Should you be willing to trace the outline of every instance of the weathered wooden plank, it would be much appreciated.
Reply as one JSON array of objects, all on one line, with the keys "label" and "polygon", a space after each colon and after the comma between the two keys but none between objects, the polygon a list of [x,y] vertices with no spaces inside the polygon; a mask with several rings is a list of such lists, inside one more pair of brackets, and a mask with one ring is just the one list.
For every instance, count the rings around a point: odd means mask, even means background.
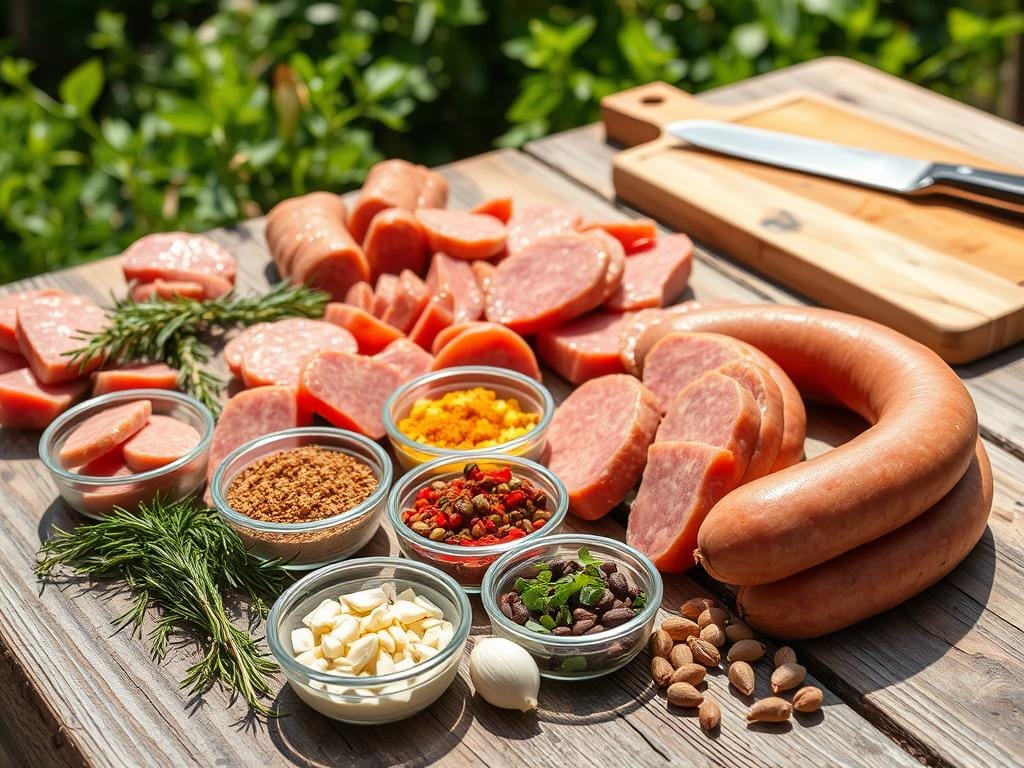
[{"label": "weathered wooden plank", "polygon": [[[49,526],[74,524],[34,457],[36,435],[31,433],[5,433],[1,452],[6,514],[0,523],[0,556],[9,579],[0,588],[0,640],[21,663],[21,674],[41,701],[34,708],[67,729],[67,744],[95,765],[225,764],[317,764],[360,765],[449,763],[462,765],[555,766],[599,764],[682,765],[914,765],[909,756],[829,691],[825,714],[789,725],[747,728],[742,718],[748,703],[730,696],[721,676],[711,682],[725,716],[722,735],[709,741],[692,718],[669,712],[649,681],[644,659],[604,680],[575,684],[545,684],[536,717],[496,711],[471,697],[465,668],[453,689],[423,715],[399,724],[368,729],[335,724],[304,708],[285,686],[277,702],[290,716],[247,731],[236,722],[244,710],[216,689],[207,695],[205,703],[190,709],[176,684],[195,654],[189,645],[175,650],[163,667],[148,662],[145,642],[126,633],[109,636],[109,621],[127,606],[126,597],[102,589],[85,595],[76,587],[38,591],[30,570],[36,548]],[[522,201],[560,201],[578,205],[597,217],[614,213],[609,204],[533,160],[511,151],[458,163],[446,170],[456,204],[473,202],[499,190]],[[266,288],[269,278],[258,221],[213,234],[239,254],[242,288]],[[89,293],[98,298],[121,285],[115,263],[102,262],[33,281]],[[747,299],[755,296],[713,269],[700,269],[693,279],[699,295]],[[667,578],[666,606],[674,606],[701,589],[687,577]],[[622,537],[623,528],[608,519],[598,524],[575,523],[573,527]],[[395,551],[394,542],[382,531],[371,545],[375,551]],[[473,634],[487,634],[487,622],[478,606]],[[0,715],[7,715],[11,702],[0,699]],[[767,690],[765,668],[759,690]],[[32,736],[45,741],[49,731]]]}]

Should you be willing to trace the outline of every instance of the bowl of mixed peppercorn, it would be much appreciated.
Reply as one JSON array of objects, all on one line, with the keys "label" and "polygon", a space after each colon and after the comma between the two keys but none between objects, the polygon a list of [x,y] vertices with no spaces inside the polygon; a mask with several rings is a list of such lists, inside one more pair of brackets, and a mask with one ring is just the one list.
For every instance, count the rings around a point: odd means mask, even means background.
[{"label": "bowl of mixed peppercorn", "polygon": [[636,549],[610,538],[579,534],[562,534],[511,550],[496,561],[484,577],[481,594],[483,605],[490,619],[493,634],[520,644],[535,658],[543,677],[568,680],[593,678],[614,672],[632,660],[645,646],[652,631],[663,595],[663,582],[653,563]]},{"label": "bowl of mixed peppercorn", "polygon": [[444,458],[422,465],[401,477],[390,492],[387,508],[388,518],[398,537],[399,545],[406,556],[438,567],[456,579],[468,593],[478,593],[486,570],[500,556],[517,546],[557,532],[567,514],[568,498],[564,485],[545,467],[529,459],[501,454],[479,453],[455,460]]}]

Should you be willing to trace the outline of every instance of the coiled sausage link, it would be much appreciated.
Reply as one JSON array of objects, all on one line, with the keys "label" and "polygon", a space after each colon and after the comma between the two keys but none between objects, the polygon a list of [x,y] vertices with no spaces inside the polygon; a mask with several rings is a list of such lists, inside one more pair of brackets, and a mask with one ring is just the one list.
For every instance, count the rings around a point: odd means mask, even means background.
[{"label": "coiled sausage link", "polygon": [[938,502],[963,476],[971,460],[978,435],[977,415],[972,399],[955,373],[934,352],[897,332],[871,321],[824,309],[767,305],[724,307],[674,317],[670,323],[647,329],[637,348],[649,350],[660,334],[678,330],[723,333],[750,343],[778,362],[802,392],[841,404],[863,416],[872,426],[849,442],[815,458],[780,471],[736,489],[716,504],[700,529],[697,557],[711,576],[723,582],[744,586],[770,583],[829,560],[904,525]]}]

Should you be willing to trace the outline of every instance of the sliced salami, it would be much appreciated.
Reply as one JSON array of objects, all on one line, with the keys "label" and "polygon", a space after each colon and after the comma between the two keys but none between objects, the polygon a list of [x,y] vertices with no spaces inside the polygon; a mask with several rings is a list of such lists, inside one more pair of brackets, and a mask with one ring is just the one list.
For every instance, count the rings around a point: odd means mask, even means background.
[{"label": "sliced salami", "polygon": [[300,318],[289,318],[269,324],[254,335],[245,347],[242,364],[242,377],[247,387],[274,385],[296,387],[305,361],[313,352],[326,347],[354,354],[358,348],[357,341],[350,332],[329,322]]},{"label": "sliced salami", "polygon": [[28,363],[24,356],[20,354],[0,349],[0,374],[27,367]]},{"label": "sliced salami", "polygon": [[676,396],[685,387],[708,371],[717,368],[742,356],[742,352],[738,344],[731,338],[717,334],[674,333],[667,336],[653,348],[644,361],[642,380],[656,396],[663,410]]},{"label": "sliced salami", "polygon": [[452,325],[454,318],[452,311],[453,303],[450,294],[441,292],[432,296],[409,334],[409,339],[428,352],[432,349],[433,342],[440,332]]},{"label": "sliced salami", "polygon": [[112,392],[132,389],[149,388],[173,390],[177,387],[178,371],[163,363],[142,363],[97,371],[92,374],[93,387],[92,392],[93,396]]},{"label": "sliced salami", "polygon": [[539,204],[533,204],[516,209],[507,223],[507,251],[513,254],[525,248],[535,241],[549,236],[574,232],[582,221],[582,214],[578,209]]},{"label": "sliced salami", "polygon": [[400,274],[394,298],[381,317],[382,321],[391,325],[404,333],[409,332],[426,305],[430,295],[428,288],[418,275],[407,269]]},{"label": "sliced salami", "polygon": [[65,469],[86,464],[118,447],[147,424],[153,411],[149,400],[137,400],[106,408],[85,419],[70,432],[62,444],[58,453],[58,461]]},{"label": "sliced salami", "polygon": [[650,249],[632,256],[625,260],[623,277],[619,287],[605,305],[610,311],[632,311],[644,308],[663,307],[675,300],[686,290],[692,266],[693,246],[689,238],[681,234],[660,237]]},{"label": "sliced salami", "polygon": [[125,278],[143,283],[149,283],[159,279],[171,282],[183,281],[197,283],[203,286],[205,298],[217,298],[229,292],[234,282],[237,267],[235,258],[223,247],[207,236],[181,232],[167,232],[147,235],[133,243],[121,256],[121,263]]},{"label": "sliced salami", "polygon": [[553,330],[540,333],[536,338],[536,348],[541,358],[553,369],[575,385],[600,376],[625,372],[619,353],[622,327],[629,319],[628,315],[594,312],[575,319]]},{"label": "sliced salami", "polygon": [[354,284],[345,295],[344,303],[357,307],[369,312],[373,310],[374,295],[372,286],[367,281],[361,281]]},{"label": "sliced salami", "polygon": [[141,473],[162,467],[186,456],[199,444],[201,437],[198,431],[189,424],[169,416],[153,414],[146,425],[123,444],[122,451],[127,466],[134,472]]},{"label": "sliced salami", "polygon": [[376,318],[382,318],[393,300],[398,288],[398,276],[395,274],[386,273],[379,276],[376,283],[372,313]]},{"label": "sliced salami", "polygon": [[625,253],[629,255],[643,251],[651,247],[657,237],[657,225],[652,219],[634,219],[632,220],[602,221],[588,221],[581,228],[585,231],[602,230],[620,242],[624,249]]},{"label": "sliced salami", "polygon": [[475,323],[449,341],[439,350],[431,366],[432,370],[468,365],[489,366],[510,369],[539,380],[541,375],[534,352],[520,335],[504,326],[491,323]]},{"label": "sliced salami", "polygon": [[586,234],[595,239],[606,252],[609,258],[608,267],[606,272],[602,294],[602,304],[608,301],[620,289],[626,266],[626,254],[620,242],[600,229],[596,229]]},{"label": "sliced salami", "polygon": [[151,282],[141,283],[133,286],[130,294],[132,301],[139,302],[180,298],[186,298],[200,300],[206,298],[206,289],[200,283],[192,281],[169,281],[161,279],[157,279]]},{"label": "sliced salami", "polygon": [[372,276],[388,273],[399,273],[406,269],[419,273],[423,271],[427,255],[427,239],[424,229],[416,215],[406,209],[393,208],[379,212],[371,222],[364,241],[364,249]]},{"label": "sliced salami", "polygon": [[382,351],[374,355],[374,359],[391,364],[400,371],[402,383],[411,379],[428,372],[433,361],[433,356],[411,340],[404,338],[399,338],[392,342]]},{"label": "sliced salami", "polygon": [[446,204],[448,187],[447,182],[438,174],[422,166],[418,166],[400,159],[390,159],[375,164],[371,169],[348,219],[348,228],[358,242],[363,242],[375,216],[384,210],[395,208],[413,211],[420,207],[442,207]]},{"label": "sliced salami", "polygon": [[416,216],[423,227],[430,250],[436,252],[443,252],[453,257],[469,261],[493,258],[505,250],[506,240],[506,232],[505,225],[495,217],[483,214],[437,208],[421,208],[416,212]]},{"label": "sliced salami", "polygon": [[0,350],[21,354],[16,334],[17,314],[18,307],[29,302],[38,297],[61,295],[64,291],[44,289],[40,290],[23,291],[0,295]]},{"label": "sliced salami", "polygon": [[513,202],[511,197],[501,197],[487,200],[479,204],[471,209],[471,213],[488,215],[499,219],[502,223],[507,224],[512,216],[513,206]]},{"label": "sliced salami", "polygon": [[760,413],[759,435],[753,452],[742,478],[742,482],[749,482],[770,473],[777,459],[782,442],[784,425],[784,410],[781,391],[776,383],[765,369],[749,360],[739,359],[727,363],[717,368],[718,372],[735,380],[750,392],[756,403]]},{"label": "sliced salami", "polygon": [[376,359],[332,350],[321,350],[310,357],[302,373],[298,394],[300,409],[320,415],[335,426],[359,432],[373,439],[379,439],[386,435],[382,420],[383,406],[388,397],[402,383],[402,374],[394,365]]},{"label": "sliced salami", "polygon": [[77,380],[51,385],[40,383],[26,367],[0,374],[0,426],[16,429],[41,429],[46,427],[59,415],[80,399],[88,387],[88,380]]},{"label": "sliced salami", "polygon": [[325,320],[349,331],[356,340],[359,352],[366,355],[372,355],[382,350],[389,344],[403,335],[399,330],[383,322],[366,311],[343,303],[330,302],[325,313]]},{"label": "sliced salami", "polygon": [[246,349],[253,338],[256,338],[261,331],[271,326],[271,323],[256,323],[243,329],[225,344],[223,351],[224,358],[228,367],[235,376],[242,376],[242,364]]},{"label": "sliced salami", "polygon": [[487,262],[475,262],[471,264],[459,259],[454,258],[445,253],[439,252],[434,254],[426,279],[426,283],[432,294],[446,293],[450,295],[454,303],[453,314],[455,322],[461,322],[479,319],[483,315],[484,307],[483,293],[478,283],[474,271],[477,266]]},{"label": "sliced salami", "polygon": [[18,306],[16,334],[21,352],[27,360],[35,378],[45,384],[56,384],[79,378],[89,373],[101,363],[100,358],[72,361],[67,353],[82,347],[85,342],[81,336],[101,331],[109,322],[101,308],[87,298],[65,294],[36,297]]}]

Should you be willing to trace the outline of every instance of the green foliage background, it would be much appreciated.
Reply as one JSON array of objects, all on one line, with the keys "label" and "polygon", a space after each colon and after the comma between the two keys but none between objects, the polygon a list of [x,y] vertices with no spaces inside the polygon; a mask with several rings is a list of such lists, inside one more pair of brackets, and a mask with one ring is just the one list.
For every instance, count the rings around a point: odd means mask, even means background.
[{"label": "green foliage background", "polygon": [[203,230],[259,214],[281,198],[313,189],[343,190],[358,184],[372,162],[395,154],[432,165],[499,146],[516,146],[539,136],[595,120],[602,95],[659,78],[696,92],[825,54],[847,55],[979,106],[994,109],[1010,40],[1024,32],[1024,16],[1015,0],[589,0],[556,4],[531,0],[348,0],[325,2],[227,0],[223,2],[107,0],[97,13],[92,0],[63,0],[32,11],[29,42],[0,41],[0,283],[118,252],[135,238],[157,229]]}]

